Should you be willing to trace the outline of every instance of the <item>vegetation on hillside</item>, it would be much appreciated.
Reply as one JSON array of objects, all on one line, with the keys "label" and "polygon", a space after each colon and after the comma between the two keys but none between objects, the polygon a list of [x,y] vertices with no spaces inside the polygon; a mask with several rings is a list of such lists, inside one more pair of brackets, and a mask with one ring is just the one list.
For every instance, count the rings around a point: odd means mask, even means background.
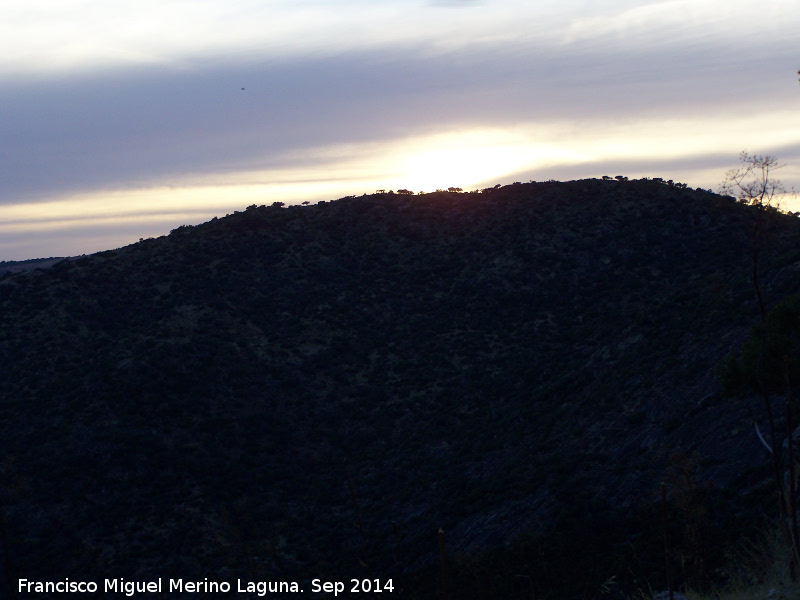
[{"label": "vegetation on hillside", "polygon": [[[377,194],[303,206],[256,206],[164,237],[0,278],[0,401],[3,407],[0,487],[9,560],[6,575],[42,579],[123,577],[127,579],[297,580],[310,590],[310,579],[391,578],[405,598],[433,597],[441,576],[437,532],[441,527],[447,543],[451,597],[532,597],[589,598],[665,587],[659,483],[669,483],[668,521],[676,584],[702,590],[725,579],[724,567],[743,540],[764,528],[763,514],[774,514],[769,465],[750,425],[754,401],[725,399],[714,367],[732,352],[724,390],[748,382],[735,371],[759,310],[752,291],[749,237],[756,211],[725,196],[648,180],[608,180],[513,184],[479,193]],[[774,304],[800,291],[800,219],[777,213],[770,233],[774,251],[762,257],[763,284]]]}]

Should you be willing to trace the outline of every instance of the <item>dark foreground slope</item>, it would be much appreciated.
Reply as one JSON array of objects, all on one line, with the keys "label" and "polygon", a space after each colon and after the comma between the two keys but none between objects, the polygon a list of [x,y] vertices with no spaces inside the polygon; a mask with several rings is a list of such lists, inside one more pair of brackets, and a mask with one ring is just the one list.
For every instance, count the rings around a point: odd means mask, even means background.
[{"label": "dark foreground slope", "polygon": [[[662,480],[670,482],[676,545],[683,554],[681,578],[701,581],[725,560],[721,554],[751,516],[761,516],[769,468],[749,425],[758,403],[720,399],[714,366],[741,342],[758,315],[750,278],[753,211],[721,196],[649,182],[586,181],[508,186],[485,194],[375,195],[303,207],[257,207],[169,235],[32,272],[5,276],[0,283],[0,437],[0,482],[11,576],[32,579],[150,579],[297,580],[308,593],[311,578],[392,577],[405,598],[434,596],[436,587],[424,574],[438,562],[437,530],[443,528],[460,596],[499,584],[524,597],[560,590],[561,596],[592,597],[606,578],[662,586],[659,522],[652,511]],[[767,296],[773,300],[800,289],[800,220],[782,214],[773,226],[764,265]],[[513,567],[492,566],[510,542],[520,549]]]}]

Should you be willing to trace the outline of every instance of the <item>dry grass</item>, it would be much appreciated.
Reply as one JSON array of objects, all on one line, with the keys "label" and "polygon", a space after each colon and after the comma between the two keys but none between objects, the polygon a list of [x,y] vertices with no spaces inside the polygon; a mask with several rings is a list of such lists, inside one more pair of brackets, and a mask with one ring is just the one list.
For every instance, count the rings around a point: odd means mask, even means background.
[{"label": "dry grass", "polygon": [[727,574],[731,583],[723,589],[707,595],[686,592],[687,600],[800,600],[800,581],[792,582],[789,566],[789,554],[784,534],[776,531],[766,532],[755,539],[749,539],[742,543],[733,554],[732,561],[735,566]]},{"label": "dry grass", "polygon": [[783,582],[774,584],[767,583],[746,589],[728,591],[720,593],[716,593],[706,596],[698,595],[687,593],[686,596],[688,600],[796,600],[800,599],[800,584],[794,583]]}]

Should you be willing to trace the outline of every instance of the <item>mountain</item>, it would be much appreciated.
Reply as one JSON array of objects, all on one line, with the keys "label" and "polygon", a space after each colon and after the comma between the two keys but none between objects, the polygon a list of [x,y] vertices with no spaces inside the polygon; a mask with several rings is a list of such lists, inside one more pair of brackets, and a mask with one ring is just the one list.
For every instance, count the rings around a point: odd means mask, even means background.
[{"label": "mountain", "polygon": [[[311,580],[389,579],[401,598],[434,597],[441,582],[438,531],[443,530],[452,597],[597,596],[611,577],[627,592],[641,586],[665,587],[660,483],[665,481],[675,578],[700,588],[715,581],[741,539],[763,527],[762,515],[776,513],[769,461],[752,428],[752,418],[764,421],[763,406],[755,397],[724,398],[716,367],[741,349],[759,314],[752,281],[754,209],[713,193],[650,181],[582,181],[515,184],[478,193],[374,194],[305,206],[259,206],[155,239],[37,269],[5,273],[0,280],[0,437],[0,478],[7,579],[155,581],[158,577],[231,582],[234,597],[259,597],[257,593],[235,594],[236,581],[294,581],[311,597]],[[763,291],[770,306],[800,290],[800,218],[776,212],[770,221],[760,266]],[[162,597],[198,597],[186,591]]]}]

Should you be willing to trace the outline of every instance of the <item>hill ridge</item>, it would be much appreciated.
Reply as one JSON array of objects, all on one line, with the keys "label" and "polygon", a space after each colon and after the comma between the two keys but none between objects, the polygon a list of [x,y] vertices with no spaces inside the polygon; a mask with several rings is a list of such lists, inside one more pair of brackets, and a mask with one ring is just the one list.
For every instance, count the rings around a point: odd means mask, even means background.
[{"label": "hill ridge", "polygon": [[[696,503],[716,512],[707,524],[709,539],[721,539],[730,520],[760,512],[770,471],[748,426],[753,403],[723,401],[714,370],[718,362],[739,348],[758,314],[752,292],[749,239],[753,210],[721,195],[650,181],[582,181],[515,184],[484,193],[375,194],[306,206],[256,206],[203,224],[176,228],[172,234],[0,279],[0,399],[8,416],[0,432],[7,441],[1,484],[10,540],[17,568],[34,564],[42,577],[100,576],[115,569],[125,578],[246,576],[253,567],[263,579],[362,576],[359,560],[378,573],[410,578],[436,561],[435,531],[444,527],[453,553],[493,552],[520,537],[569,530],[578,513],[586,540],[593,540],[585,519],[626,527],[649,514],[658,482],[683,467],[709,493]],[[765,287],[772,303],[799,290],[800,220],[776,214],[763,267]],[[658,564],[656,551],[633,533],[620,533],[619,544],[638,548],[638,558],[611,551],[608,565],[587,568],[585,579],[593,581],[623,557],[638,574]],[[536,585],[573,593],[552,568]],[[722,561],[705,545],[709,565]],[[704,582],[710,567],[692,567]]]}]

